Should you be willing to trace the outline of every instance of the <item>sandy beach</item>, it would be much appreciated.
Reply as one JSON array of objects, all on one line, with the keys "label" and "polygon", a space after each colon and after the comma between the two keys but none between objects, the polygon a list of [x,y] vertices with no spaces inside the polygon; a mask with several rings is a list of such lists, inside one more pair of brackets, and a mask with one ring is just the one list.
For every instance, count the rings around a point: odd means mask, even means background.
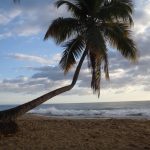
[{"label": "sandy beach", "polygon": [[19,131],[14,135],[10,135],[6,136],[0,135],[0,150],[150,150],[150,120],[141,120],[119,119],[62,119],[48,118],[44,117],[34,116],[29,115],[23,117],[18,120],[19,127]]}]

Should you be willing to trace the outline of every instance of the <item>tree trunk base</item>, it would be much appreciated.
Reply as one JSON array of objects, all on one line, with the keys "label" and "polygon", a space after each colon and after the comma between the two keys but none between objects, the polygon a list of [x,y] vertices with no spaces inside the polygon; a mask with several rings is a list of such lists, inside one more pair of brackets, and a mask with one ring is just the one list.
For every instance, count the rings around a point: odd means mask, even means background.
[{"label": "tree trunk base", "polygon": [[18,126],[16,122],[14,121],[8,121],[6,122],[0,121],[0,134],[7,135],[11,134],[15,134],[18,130]]}]

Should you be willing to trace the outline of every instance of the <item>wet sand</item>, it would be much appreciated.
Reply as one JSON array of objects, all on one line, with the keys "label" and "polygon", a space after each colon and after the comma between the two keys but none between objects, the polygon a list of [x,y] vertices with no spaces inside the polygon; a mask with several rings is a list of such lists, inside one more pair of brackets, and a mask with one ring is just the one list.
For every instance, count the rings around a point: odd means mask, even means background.
[{"label": "wet sand", "polygon": [[35,116],[28,115],[23,117],[18,120],[19,127],[19,131],[14,135],[8,135],[6,136],[0,135],[0,150],[150,150],[150,120],[112,119],[62,119],[50,118]]}]

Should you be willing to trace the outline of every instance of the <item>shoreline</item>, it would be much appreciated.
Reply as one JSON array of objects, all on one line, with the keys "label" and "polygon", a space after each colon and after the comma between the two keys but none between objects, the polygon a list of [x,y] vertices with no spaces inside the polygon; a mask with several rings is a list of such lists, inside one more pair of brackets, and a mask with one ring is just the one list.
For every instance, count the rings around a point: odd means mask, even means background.
[{"label": "shoreline", "polygon": [[40,117],[52,119],[61,119],[76,120],[87,120],[85,119],[90,120],[99,120],[103,119],[105,120],[109,119],[120,120],[120,119],[125,120],[123,119],[127,120],[125,119],[129,120],[127,119],[132,120],[150,120],[150,117],[142,116],[133,116],[119,117],[110,117],[96,116],[88,116],[90,117],[84,116],[51,116],[39,114],[33,113],[28,113],[24,116],[31,116]]},{"label": "shoreline", "polygon": [[27,114],[17,120],[19,127],[19,132],[14,135],[9,135],[5,137],[0,134],[0,148],[3,149],[16,150],[25,149],[36,150],[40,149],[51,150],[110,150],[139,150],[150,149],[150,120],[145,120],[123,119],[114,119],[110,118],[104,119],[75,119],[53,118]]}]

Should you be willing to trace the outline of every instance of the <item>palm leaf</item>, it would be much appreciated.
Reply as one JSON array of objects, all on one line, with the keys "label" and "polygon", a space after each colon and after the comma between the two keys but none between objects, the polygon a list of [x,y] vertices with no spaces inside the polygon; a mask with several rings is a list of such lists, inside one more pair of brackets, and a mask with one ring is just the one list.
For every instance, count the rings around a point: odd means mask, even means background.
[{"label": "palm leaf", "polygon": [[103,2],[103,0],[93,0],[95,1],[91,0],[76,0],[79,7],[81,8],[82,12],[84,12],[86,15],[87,17],[87,15],[90,16],[94,17],[97,13],[98,12],[100,7]]},{"label": "palm leaf", "polygon": [[103,60],[104,62],[104,70],[106,79],[109,79],[108,63],[107,56],[107,49],[106,44],[104,40],[103,36],[101,32],[98,28],[94,27],[89,29],[88,30],[86,36],[87,44],[88,52],[89,50],[88,57],[88,61],[89,67],[91,70],[92,77],[91,84],[91,88],[92,88],[94,93],[98,93],[98,97],[100,94],[100,90],[101,72],[101,67]]},{"label": "palm leaf", "polygon": [[104,63],[104,71],[106,80],[109,80],[109,67],[107,66],[109,66],[107,53],[106,53],[103,59]]},{"label": "palm leaf", "polygon": [[119,50],[124,57],[130,60],[135,61],[137,60],[137,49],[134,42],[130,37],[131,31],[129,30],[129,26],[124,24],[116,23],[105,23],[105,25],[103,27],[104,32],[105,36],[109,41],[111,45]]},{"label": "palm leaf", "polygon": [[97,56],[95,54],[91,53],[89,53],[88,56],[88,63],[91,70],[92,77],[91,84],[91,88],[93,89],[93,93],[98,93],[98,98],[100,95],[100,88],[101,74],[101,58],[97,58]]},{"label": "palm leaf", "polygon": [[60,66],[64,71],[64,73],[67,73],[76,62],[77,58],[80,56],[83,51],[83,49],[85,45],[84,41],[82,37],[83,36],[80,36],[76,37],[77,38],[71,40],[64,45],[65,49],[63,53],[62,57],[59,64],[60,64]]},{"label": "palm leaf", "polygon": [[79,8],[75,1],[69,2],[71,1],[63,0],[59,0],[55,3],[57,8],[58,8],[63,5],[66,5],[69,12],[70,11],[71,12],[73,16],[80,18],[82,15],[83,17],[83,11],[81,12],[80,6]]},{"label": "palm leaf", "polygon": [[105,54],[106,47],[105,42],[103,36],[101,32],[98,28],[94,26],[90,26],[87,30],[85,36],[86,41],[88,50],[92,53],[95,53],[96,55],[96,57],[101,57],[101,56],[103,57],[104,52]]},{"label": "palm leaf", "polygon": [[73,35],[77,34],[78,30],[78,29],[80,26],[80,24],[77,19],[71,18],[64,18],[60,17],[60,18],[54,20],[49,27],[49,28],[46,33],[44,38],[45,40],[49,38],[50,37],[54,38],[56,42],[57,43],[59,44],[60,43],[71,37]]},{"label": "palm leaf", "polygon": [[132,0],[105,0],[104,6],[100,8],[98,15],[100,19],[101,18],[103,20],[110,21],[108,20],[116,19],[118,23],[121,20],[125,22],[129,22],[131,26],[133,23],[133,21],[131,16],[133,9],[133,5]]}]

